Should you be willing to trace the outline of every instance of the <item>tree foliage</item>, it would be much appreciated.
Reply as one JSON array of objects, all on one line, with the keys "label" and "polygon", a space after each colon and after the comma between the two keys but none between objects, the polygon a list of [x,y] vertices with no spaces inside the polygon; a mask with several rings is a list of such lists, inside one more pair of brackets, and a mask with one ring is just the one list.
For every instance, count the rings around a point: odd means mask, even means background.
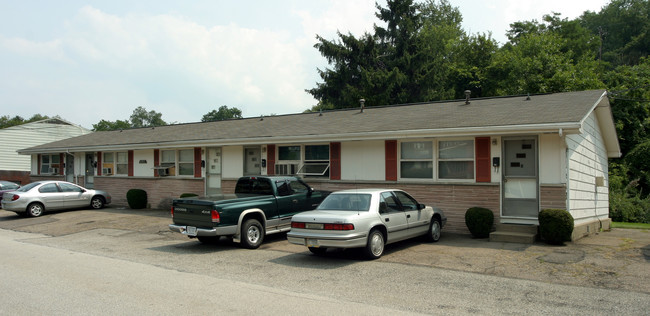
[{"label": "tree foliage", "polygon": [[22,117],[17,115],[13,117],[9,116],[10,115],[1,116],[0,119],[0,129],[32,122],[48,119],[50,117],[39,114],[34,114],[31,118],[27,119],[25,119]]},{"label": "tree foliage", "polygon": [[97,124],[93,124],[93,131],[106,131],[133,128],[151,127],[168,125],[162,118],[162,114],[152,110],[148,111],[143,107],[139,105],[132,113],[128,121],[124,120],[109,121],[101,119]]},{"label": "tree foliage", "polygon": [[238,119],[242,118],[242,111],[235,107],[230,108],[224,105],[217,110],[213,110],[202,116],[201,122],[205,122],[218,121],[232,119]]}]

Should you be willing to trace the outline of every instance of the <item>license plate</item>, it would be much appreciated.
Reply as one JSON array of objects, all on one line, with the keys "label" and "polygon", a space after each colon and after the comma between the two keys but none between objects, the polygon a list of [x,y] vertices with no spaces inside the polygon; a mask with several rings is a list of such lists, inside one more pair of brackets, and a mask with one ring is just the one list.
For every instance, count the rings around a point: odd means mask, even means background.
[{"label": "license plate", "polygon": [[309,247],[319,247],[319,243],[317,239],[306,239],[306,246]]},{"label": "license plate", "polygon": [[308,229],[323,229],[323,224],[306,223],[305,228]]},{"label": "license plate", "polygon": [[187,226],[186,229],[186,234],[190,236],[196,236],[197,234],[197,228],[192,226]]}]

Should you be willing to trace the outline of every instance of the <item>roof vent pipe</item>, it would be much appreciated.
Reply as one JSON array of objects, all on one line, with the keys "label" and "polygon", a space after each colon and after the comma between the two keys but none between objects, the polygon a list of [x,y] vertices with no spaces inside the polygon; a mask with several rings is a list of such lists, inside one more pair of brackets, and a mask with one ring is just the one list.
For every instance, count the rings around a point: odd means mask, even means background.
[{"label": "roof vent pipe", "polygon": [[464,91],[466,99],[465,100],[465,104],[468,105],[470,104],[470,100],[471,90],[466,90]]},{"label": "roof vent pipe", "polygon": [[359,100],[360,104],[360,112],[363,113],[365,105],[365,98],[364,100],[363,98]]}]

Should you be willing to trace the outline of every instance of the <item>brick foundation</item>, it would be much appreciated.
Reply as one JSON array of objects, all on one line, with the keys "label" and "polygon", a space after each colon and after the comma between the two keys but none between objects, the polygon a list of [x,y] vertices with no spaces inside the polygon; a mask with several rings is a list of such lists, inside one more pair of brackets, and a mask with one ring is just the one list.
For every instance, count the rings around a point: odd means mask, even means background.
[{"label": "brick foundation", "polygon": [[106,190],[112,197],[112,203],[115,205],[127,206],[126,194],[129,189],[142,189],[146,191],[148,203],[151,208],[162,209],[170,209],[171,205],[172,199],[177,198],[184,193],[194,193],[198,195],[203,195],[205,185],[202,178],[196,179],[149,178],[133,178],[101,177],[94,177],[94,185],[95,189]]},{"label": "brick foundation", "polygon": [[16,171],[4,170],[0,170],[0,180],[3,180],[13,182],[21,185],[25,185],[31,182],[32,182],[30,178],[30,172],[26,171]]}]

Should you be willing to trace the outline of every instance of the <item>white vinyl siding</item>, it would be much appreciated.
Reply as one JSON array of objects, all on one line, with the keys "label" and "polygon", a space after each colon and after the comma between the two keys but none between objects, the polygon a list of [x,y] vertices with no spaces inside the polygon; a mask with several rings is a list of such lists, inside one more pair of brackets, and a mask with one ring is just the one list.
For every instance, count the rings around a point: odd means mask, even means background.
[{"label": "white vinyl siding", "polygon": [[[568,151],[569,207],[572,215],[577,223],[582,219],[594,218],[597,214],[600,217],[607,217],[609,205],[608,196],[608,159],[600,129],[596,121],[594,114],[592,113],[586,119],[583,126],[583,133],[579,134],[566,136]],[[604,181],[604,186],[596,186],[597,177],[603,177]]]}]

